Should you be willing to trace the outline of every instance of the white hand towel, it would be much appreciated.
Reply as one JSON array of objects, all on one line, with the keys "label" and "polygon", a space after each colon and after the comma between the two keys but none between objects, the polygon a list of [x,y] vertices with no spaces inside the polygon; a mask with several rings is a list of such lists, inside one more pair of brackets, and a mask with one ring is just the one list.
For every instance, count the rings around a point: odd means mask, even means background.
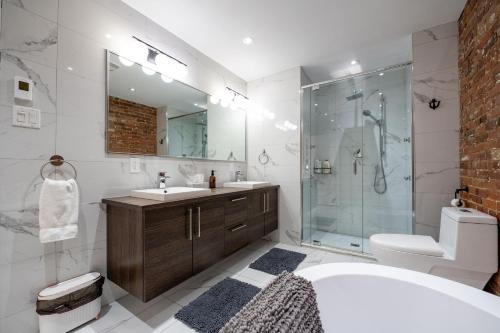
[{"label": "white hand towel", "polygon": [[39,235],[41,243],[45,243],[64,240],[76,237],[78,230],[77,226],[79,210],[79,195],[77,183],[74,179],[64,180],[54,180],[46,178],[42,186],[39,203],[39,220],[40,230]]}]

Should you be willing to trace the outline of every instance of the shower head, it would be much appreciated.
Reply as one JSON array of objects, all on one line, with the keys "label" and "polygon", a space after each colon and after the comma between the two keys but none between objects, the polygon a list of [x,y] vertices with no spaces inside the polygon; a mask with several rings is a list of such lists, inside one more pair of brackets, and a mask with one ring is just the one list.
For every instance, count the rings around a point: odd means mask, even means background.
[{"label": "shower head", "polygon": [[370,117],[377,125],[380,123],[380,120],[375,118],[372,114],[370,110],[363,110],[362,115],[363,113],[363,117],[364,116]]},{"label": "shower head", "polygon": [[363,97],[363,93],[360,89],[360,91],[356,91],[355,89],[354,94],[351,95],[346,97],[347,101],[350,101],[358,99],[362,97]]}]

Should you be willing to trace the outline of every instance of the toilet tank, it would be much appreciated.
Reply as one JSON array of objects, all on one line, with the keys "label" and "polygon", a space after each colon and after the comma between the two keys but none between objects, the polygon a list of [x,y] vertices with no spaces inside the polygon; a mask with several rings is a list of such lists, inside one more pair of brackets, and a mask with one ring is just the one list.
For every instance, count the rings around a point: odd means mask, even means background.
[{"label": "toilet tank", "polygon": [[484,272],[496,272],[498,267],[498,226],[496,218],[472,208],[444,207],[441,213],[441,220],[439,244],[443,247],[444,251],[458,262],[462,262],[472,269],[477,269]]}]

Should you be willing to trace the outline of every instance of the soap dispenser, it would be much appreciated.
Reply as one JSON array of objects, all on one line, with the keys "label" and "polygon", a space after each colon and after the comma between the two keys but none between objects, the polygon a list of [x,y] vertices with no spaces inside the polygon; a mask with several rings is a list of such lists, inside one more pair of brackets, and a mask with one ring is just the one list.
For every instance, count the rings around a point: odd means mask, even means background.
[{"label": "soap dispenser", "polygon": [[216,187],[216,181],[215,172],[213,169],[211,172],[211,175],[209,179],[209,188],[211,189],[215,189]]}]

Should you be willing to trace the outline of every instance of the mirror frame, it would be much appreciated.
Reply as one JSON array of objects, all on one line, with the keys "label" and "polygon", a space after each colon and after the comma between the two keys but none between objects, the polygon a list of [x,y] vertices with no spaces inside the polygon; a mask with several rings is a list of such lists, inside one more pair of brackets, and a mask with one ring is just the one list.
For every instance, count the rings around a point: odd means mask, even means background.
[{"label": "mirror frame", "polygon": [[[233,160],[215,159],[198,157],[182,156],[147,154],[141,153],[119,152],[115,152],[109,151],[108,140],[108,124],[109,102],[109,86],[110,82],[109,71],[109,67],[111,54],[119,56],[119,54],[108,49],[105,49],[105,109],[105,153],[112,155],[126,155],[138,157],[139,156],[148,156],[161,158],[206,161],[221,162],[234,163],[248,163],[248,115],[246,111],[244,111],[245,131],[245,153],[244,160]],[[208,95],[208,100],[211,95],[184,82],[176,79],[173,80],[183,85]],[[139,65],[136,61],[134,64]],[[155,69],[156,74],[158,73]]]}]

